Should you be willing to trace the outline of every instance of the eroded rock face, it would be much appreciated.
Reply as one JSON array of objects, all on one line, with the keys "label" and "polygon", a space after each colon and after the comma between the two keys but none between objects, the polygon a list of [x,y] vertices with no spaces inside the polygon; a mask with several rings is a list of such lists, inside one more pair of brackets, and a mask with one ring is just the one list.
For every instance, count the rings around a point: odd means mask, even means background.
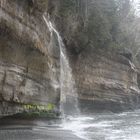
[{"label": "eroded rock face", "polygon": [[59,53],[59,49],[55,49],[55,53],[49,48],[50,40],[50,34],[48,29],[42,17],[46,7],[43,3],[47,1],[40,1],[40,2],[29,0],[31,1],[25,0],[22,1],[18,0],[1,0],[0,3],[1,4],[0,11],[0,116],[6,115],[10,115],[24,110],[22,105],[27,104],[31,104],[46,105],[49,103],[56,105],[58,108],[59,100],[59,57],[58,59]]},{"label": "eroded rock face", "polygon": [[82,110],[85,111],[88,109],[95,111],[103,110],[120,111],[127,109],[133,109],[139,107],[140,90],[139,90],[137,82],[137,71],[133,64],[132,64],[130,60],[114,51],[110,50],[106,51],[104,54],[104,50],[87,49],[72,61],[73,66],[73,72],[75,76],[74,75],[77,85],[77,89],[79,97],[79,102]]},{"label": "eroded rock face", "polygon": [[[59,108],[60,100],[60,53],[59,44],[56,36],[55,35],[51,38],[50,32],[43,18],[44,13],[47,11],[50,16],[51,20],[56,26],[61,35],[65,45],[72,70],[75,85],[79,100],[79,104],[84,111],[88,108],[92,110],[108,110],[115,111],[139,107],[139,98],[140,92],[138,86],[137,70],[132,62],[132,58],[131,53],[126,52],[120,53],[115,49],[108,49],[109,46],[114,47],[113,41],[117,38],[113,36],[116,32],[117,28],[117,23],[114,19],[115,16],[111,17],[114,21],[110,25],[110,19],[107,19],[107,15],[110,11],[103,11],[105,9],[100,8],[101,4],[104,6],[103,0],[93,2],[92,0],[84,1],[86,0],[16,0],[1,0],[0,3],[0,117],[6,115],[10,115],[24,111],[25,109],[22,105],[43,105],[52,104]],[[97,14],[101,12],[106,13],[102,16]],[[107,6],[109,6],[111,0],[107,0]],[[97,8],[93,6],[97,4]],[[104,16],[106,20],[102,20]],[[75,98],[72,94],[72,98]]]},{"label": "eroded rock face", "polygon": [[[133,63],[133,53],[125,50],[123,52],[123,47],[119,50],[117,47],[120,45],[115,42],[119,42],[119,38],[123,38],[121,34],[118,34],[118,32],[122,32],[119,26],[117,14],[115,1],[111,0],[77,0],[73,1],[61,0],[56,0],[48,2],[51,5],[48,11],[55,22],[59,31],[60,31],[66,45],[66,46],[71,64],[79,98],[79,104],[83,110],[89,109],[94,110],[102,110],[121,111],[127,109],[131,109],[139,107],[139,99],[140,91],[138,87],[137,78],[137,71]],[[124,14],[120,9],[119,14]],[[128,46],[124,46],[125,48],[129,48]],[[119,16],[119,23],[121,19]]]}]

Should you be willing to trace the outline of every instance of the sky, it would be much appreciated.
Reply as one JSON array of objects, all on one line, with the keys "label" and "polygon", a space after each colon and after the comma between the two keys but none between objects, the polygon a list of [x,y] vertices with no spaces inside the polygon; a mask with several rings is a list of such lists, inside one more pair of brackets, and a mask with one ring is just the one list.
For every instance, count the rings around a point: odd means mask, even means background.
[{"label": "sky", "polygon": [[136,15],[139,15],[140,17],[140,0],[132,0],[133,2],[134,7],[136,11]]}]

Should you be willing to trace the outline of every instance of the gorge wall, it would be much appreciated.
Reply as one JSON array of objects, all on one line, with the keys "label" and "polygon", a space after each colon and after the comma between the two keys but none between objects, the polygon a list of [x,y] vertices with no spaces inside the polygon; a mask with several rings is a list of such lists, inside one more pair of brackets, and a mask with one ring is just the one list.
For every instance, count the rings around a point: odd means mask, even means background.
[{"label": "gorge wall", "polygon": [[137,108],[139,107],[139,101],[140,96],[139,93],[140,93],[137,82],[137,71],[131,61],[118,53],[115,52],[115,50],[108,50],[108,52],[104,53],[105,50],[102,50],[88,49],[83,52],[73,61],[72,60],[73,67],[73,72],[75,76],[74,76],[76,80],[79,98],[79,105],[82,111],[88,111],[89,109],[95,111],[105,110],[109,110],[114,112]]},{"label": "gorge wall", "polygon": [[[51,104],[56,105],[56,109],[58,107],[60,94],[59,96],[59,49],[56,48],[53,52],[53,48],[49,49],[50,43],[50,34],[48,29],[42,16],[44,11],[43,6],[46,10],[46,6],[41,1],[35,5],[33,5],[32,1],[24,0],[23,1],[17,0],[1,0],[0,3],[1,4],[0,11],[0,115],[7,115],[14,114],[18,112],[21,112],[26,109],[22,105],[33,105],[31,104],[40,105],[44,105]],[[55,47],[55,41],[53,45]]]},{"label": "gorge wall", "polygon": [[135,21],[134,15],[130,13],[131,9],[131,3],[127,0],[122,1],[118,3],[112,0],[77,0],[73,1],[61,0],[59,1],[55,0],[50,2],[50,8],[48,8],[48,13],[50,13],[51,17],[55,22],[62,36],[67,48],[69,59],[72,68],[78,94],[79,100],[79,107],[84,111],[89,109],[95,111],[103,110],[120,111],[128,109],[133,109],[139,107],[139,97],[140,91],[138,85],[138,81],[137,75],[139,72],[138,59],[137,61],[137,65],[134,59],[135,53],[132,51],[136,49],[134,40],[136,40],[131,31]]},{"label": "gorge wall", "polygon": [[[94,2],[95,7],[92,0],[77,0],[73,1],[61,0],[39,0],[41,1],[33,0],[0,0],[0,116],[9,115],[21,112],[25,110],[24,105],[46,105],[51,104],[55,105],[54,111],[55,110],[59,109],[60,101],[60,95],[61,91],[60,86],[60,50],[57,38],[51,38],[51,34],[42,16],[47,12],[50,16],[50,18],[60,33],[66,47],[67,53],[75,82],[79,100],[79,105],[84,111],[90,108],[96,110],[103,110],[105,109],[115,111],[139,107],[139,96],[140,92],[138,87],[137,76],[138,71],[133,64],[131,53],[123,52],[112,47],[117,46],[118,36],[116,30],[118,30],[118,24],[116,20],[116,15],[113,13],[111,17],[106,15],[114,11],[114,7],[109,11],[104,11],[104,7],[100,10],[100,5],[110,6],[109,3],[113,0],[109,0],[104,4],[102,0]],[[104,12],[102,16],[97,13]]]}]

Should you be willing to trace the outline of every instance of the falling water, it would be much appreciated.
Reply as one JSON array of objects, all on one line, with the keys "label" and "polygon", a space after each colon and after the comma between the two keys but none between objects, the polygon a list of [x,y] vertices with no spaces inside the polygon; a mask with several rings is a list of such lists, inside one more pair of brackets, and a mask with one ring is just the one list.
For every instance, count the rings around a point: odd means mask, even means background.
[{"label": "falling water", "polygon": [[60,35],[59,36],[59,32],[55,29],[53,25],[49,19],[49,17],[48,16],[48,20],[44,15],[43,18],[47,26],[48,27],[51,34],[51,38],[56,35],[58,43],[60,50],[60,86],[61,90],[60,97],[60,108],[62,113],[66,115],[78,114],[79,113],[77,97],[77,92],[75,86],[75,82],[72,75],[72,70],[70,66],[68,58],[66,52],[64,44]]}]

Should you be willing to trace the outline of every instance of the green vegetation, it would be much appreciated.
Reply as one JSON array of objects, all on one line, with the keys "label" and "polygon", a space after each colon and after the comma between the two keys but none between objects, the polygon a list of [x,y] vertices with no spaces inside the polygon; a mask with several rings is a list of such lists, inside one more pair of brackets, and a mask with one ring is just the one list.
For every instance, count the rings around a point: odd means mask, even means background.
[{"label": "green vegetation", "polygon": [[33,111],[37,111],[35,110],[40,111],[53,111],[55,107],[55,105],[50,103],[47,105],[41,105],[29,104],[23,105],[23,108],[26,110]]},{"label": "green vegetation", "polygon": [[76,7],[76,0],[60,0],[61,5],[62,5],[60,9],[59,10],[59,15],[65,17],[69,15],[69,14],[74,12]]},{"label": "green vegetation", "polygon": [[52,6],[51,10],[49,12],[57,19],[58,23],[58,29],[62,32],[63,36],[66,46],[71,49],[77,53],[79,53],[84,49],[88,47],[101,48],[111,47],[116,48],[126,48],[124,47],[130,48],[130,46],[135,46],[134,37],[133,33],[134,33],[132,25],[135,22],[134,17],[134,13],[129,11],[132,11],[132,7],[129,0],[95,0],[60,0],[59,3],[59,7],[58,4]]},{"label": "green vegetation", "polygon": [[24,111],[21,113],[16,114],[15,117],[30,118],[37,118],[35,117],[40,118],[58,118],[60,114],[59,113],[54,111],[55,107],[55,105],[50,103],[47,105],[41,105],[31,104],[27,104],[23,105]]}]

